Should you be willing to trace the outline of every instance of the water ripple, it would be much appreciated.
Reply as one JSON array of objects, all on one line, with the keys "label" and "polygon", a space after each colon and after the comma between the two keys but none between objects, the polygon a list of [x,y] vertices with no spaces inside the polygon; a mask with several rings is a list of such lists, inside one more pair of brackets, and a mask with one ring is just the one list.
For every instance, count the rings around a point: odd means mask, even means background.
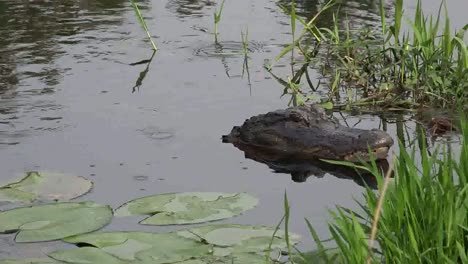
[{"label": "water ripple", "polygon": [[[194,55],[198,56],[207,57],[236,57],[244,55],[244,48],[242,42],[230,41],[225,41],[223,42],[213,43],[199,48],[194,51]],[[260,52],[264,51],[264,47],[265,45],[255,41],[251,41],[248,45],[248,53]]]}]

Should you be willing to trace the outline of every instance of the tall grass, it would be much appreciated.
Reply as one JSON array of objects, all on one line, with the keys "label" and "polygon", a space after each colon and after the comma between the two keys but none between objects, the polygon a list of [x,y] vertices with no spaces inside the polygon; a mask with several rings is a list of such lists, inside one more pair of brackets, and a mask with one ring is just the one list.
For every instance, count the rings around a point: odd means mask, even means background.
[{"label": "tall grass", "polygon": [[[331,212],[333,220],[329,225],[333,245],[327,244],[320,240],[312,226],[308,223],[319,252],[315,257],[319,257],[323,263],[460,263],[468,263],[468,123],[462,122],[462,143],[459,157],[454,157],[447,147],[436,149],[430,156],[424,139],[417,152],[415,148],[408,152],[401,144],[399,158],[394,160],[394,178],[388,189],[384,191],[384,177],[374,164],[369,164],[368,168],[378,178],[380,194],[368,188],[365,193],[363,202],[358,202],[360,210],[352,210],[340,207]],[[307,261],[306,255],[302,254],[302,261]],[[380,217],[379,221],[374,221]]]},{"label": "tall grass", "polygon": [[144,19],[140,11],[138,6],[135,2],[134,0],[130,0],[132,6],[138,19],[140,23],[147,36],[147,37],[151,44],[154,51],[157,51],[158,49],[156,45],[152,39],[151,35]]},{"label": "tall grass", "polygon": [[[394,19],[390,24],[386,19],[386,13],[383,0],[380,1],[381,33],[365,30],[351,31],[348,26],[343,32],[336,30],[338,21],[335,19],[335,30],[323,29],[324,35],[329,42],[330,53],[334,60],[334,67],[339,69],[343,78],[345,89],[363,89],[365,97],[371,97],[360,101],[384,106],[429,104],[434,106],[447,107],[455,105],[462,106],[468,101],[468,52],[467,45],[464,41],[464,33],[468,28],[468,24],[460,30],[453,32],[445,3],[442,1],[437,15],[426,16],[422,10],[422,2],[418,0],[412,19],[405,16],[403,8],[403,0],[395,0]],[[406,22],[409,31],[401,31]]]},{"label": "tall grass", "polygon": [[[293,2],[291,7],[279,6],[290,17],[293,40],[275,57],[276,62],[290,53],[293,59],[292,65],[311,63],[313,67],[320,68],[322,73],[330,82],[328,98],[322,98],[339,105],[351,105],[364,106],[375,105],[387,108],[401,107],[401,109],[414,108],[423,105],[429,105],[441,107],[466,106],[468,102],[468,52],[467,45],[464,41],[464,35],[468,28],[468,24],[458,30],[452,30],[444,0],[440,6],[439,11],[436,15],[426,16],[422,10],[422,2],[418,0],[412,19],[405,15],[403,8],[403,0],[396,0],[394,5],[393,20],[388,20],[384,4],[384,0],[380,0],[380,29],[352,29],[349,22],[345,20],[343,28],[338,11],[333,16],[333,25],[329,28],[320,28],[315,25],[322,14],[335,4],[330,0],[310,21],[306,22],[296,15]],[[300,59],[294,59],[295,49],[302,55]],[[315,91],[300,89],[301,94],[309,94]],[[302,31],[299,35],[295,31],[298,26],[302,26]],[[292,72],[293,77],[300,71]],[[341,91],[346,95],[342,98]],[[407,24],[407,31],[403,30]]]},{"label": "tall grass", "polygon": [[[328,1],[318,12],[317,14],[308,21],[304,20],[295,13],[295,1],[293,0],[290,7],[279,5],[283,12],[290,16],[292,42],[285,47],[275,58],[272,64],[266,64],[265,68],[284,88],[282,96],[289,94],[291,98],[289,105],[303,105],[307,100],[315,98],[312,96],[304,96],[302,91],[301,82],[302,75],[305,75],[308,84],[312,91],[316,91],[316,89],[319,84],[315,86],[310,79],[308,72],[308,68],[311,61],[317,54],[320,46],[320,42],[324,39],[321,31],[316,25],[321,14],[329,9],[334,5],[332,0]],[[290,64],[291,68],[291,76],[287,76],[286,78],[281,78],[275,75],[272,71],[273,65],[290,53],[291,55],[291,60]],[[304,60],[299,62],[295,61],[295,49],[299,53],[304,56]],[[298,35],[295,30],[298,28],[297,21],[302,29]],[[302,65],[296,72],[294,66],[298,64]]]}]

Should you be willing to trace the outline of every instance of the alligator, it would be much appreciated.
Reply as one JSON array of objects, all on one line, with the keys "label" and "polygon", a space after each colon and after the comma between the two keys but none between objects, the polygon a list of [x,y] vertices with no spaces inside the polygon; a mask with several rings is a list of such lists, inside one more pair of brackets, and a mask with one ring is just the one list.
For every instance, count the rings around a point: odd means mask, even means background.
[{"label": "alligator", "polygon": [[242,126],[234,126],[231,133],[222,137],[224,143],[241,144],[289,155],[297,156],[303,159],[326,159],[356,162],[384,159],[387,157],[389,149],[393,144],[393,140],[386,132],[376,129],[367,130],[347,127],[342,125],[334,118],[328,116],[323,108],[316,104],[297,106],[251,117],[244,122]]}]

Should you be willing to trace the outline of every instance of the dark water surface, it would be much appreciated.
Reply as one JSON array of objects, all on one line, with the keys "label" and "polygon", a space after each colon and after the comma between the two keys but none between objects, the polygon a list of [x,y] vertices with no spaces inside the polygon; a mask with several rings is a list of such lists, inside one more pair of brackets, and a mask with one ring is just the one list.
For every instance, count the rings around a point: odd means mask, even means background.
[{"label": "dark water surface", "polygon": [[[211,1],[166,0],[140,2],[142,11],[160,49],[150,64],[129,65],[152,57],[152,52],[128,2],[119,0],[41,1],[0,0],[0,161],[1,169],[0,182],[5,182],[31,170],[55,171],[84,176],[94,181],[94,191],[77,200],[90,200],[116,207],[131,199],[157,193],[195,191],[247,192],[260,197],[260,206],[228,222],[268,225],[275,225],[282,217],[283,192],[287,191],[292,208],[291,230],[305,235],[305,245],[311,246],[303,218],[307,217],[322,235],[326,235],[327,210],[337,205],[355,207],[354,198],[361,198],[362,187],[349,179],[341,179],[328,174],[322,177],[309,177],[305,183],[292,182],[290,175],[272,172],[266,165],[245,158],[243,153],[231,145],[221,143],[221,135],[228,133],[234,125],[239,125],[248,117],[287,106],[289,98],[279,98],[283,88],[263,69],[264,59],[273,59],[291,38],[289,20],[276,5],[277,1],[227,0],[219,28],[221,45],[214,45],[212,16],[216,3]],[[65,245],[59,243],[15,245],[12,236],[0,236],[0,258],[40,256]],[[360,26],[372,26],[378,23],[378,1],[346,1],[346,9]],[[248,27],[250,43],[249,78],[242,74],[244,60],[242,56],[227,54],[241,50],[241,33]],[[458,28],[466,21],[463,11],[468,8],[466,0],[458,0],[448,3],[452,24]],[[135,219],[117,219],[105,230],[132,230],[163,231],[168,229],[138,226]],[[347,118],[347,124],[365,128],[383,128],[379,117],[367,115]],[[297,5],[302,16],[311,17],[316,11],[316,1],[303,1]],[[394,123],[389,123],[385,129],[396,138],[397,131]],[[428,10],[437,10],[438,0],[427,1]],[[286,76],[288,69],[279,65],[274,72]],[[414,133],[414,123],[407,123],[408,134]],[[408,2],[409,11],[416,4]]]}]

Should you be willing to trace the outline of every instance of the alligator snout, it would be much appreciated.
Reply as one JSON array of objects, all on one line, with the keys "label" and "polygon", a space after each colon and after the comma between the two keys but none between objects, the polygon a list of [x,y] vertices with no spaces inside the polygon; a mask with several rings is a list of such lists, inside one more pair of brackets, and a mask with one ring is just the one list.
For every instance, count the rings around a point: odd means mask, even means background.
[{"label": "alligator snout", "polygon": [[391,136],[385,132],[381,130],[376,129],[372,129],[372,130],[365,131],[364,133],[360,134],[360,136],[361,140],[365,141],[367,146],[368,145],[371,147],[385,147],[383,146],[391,147],[394,143],[394,142]]},{"label": "alligator snout", "polygon": [[357,136],[357,140],[353,141],[354,144],[347,145],[348,150],[343,152],[346,153],[343,157],[344,160],[351,161],[355,162],[360,160],[364,160],[368,161],[372,159],[384,159],[387,157],[389,149],[394,143],[394,142],[391,136],[385,132],[377,129],[367,130],[357,130],[356,128],[355,132],[359,132]]}]

